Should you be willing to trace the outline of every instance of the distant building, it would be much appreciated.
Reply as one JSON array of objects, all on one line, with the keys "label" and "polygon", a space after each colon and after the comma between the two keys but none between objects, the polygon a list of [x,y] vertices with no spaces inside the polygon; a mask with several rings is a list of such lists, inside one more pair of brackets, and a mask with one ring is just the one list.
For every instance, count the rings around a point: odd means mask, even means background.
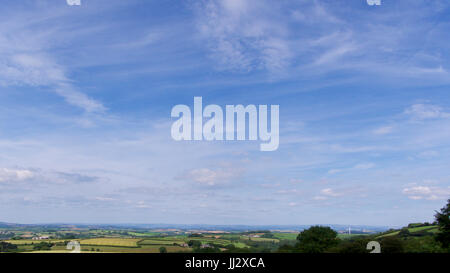
[{"label": "distant building", "polygon": [[49,239],[49,236],[35,236],[37,237],[33,237],[32,240],[44,240]]}]

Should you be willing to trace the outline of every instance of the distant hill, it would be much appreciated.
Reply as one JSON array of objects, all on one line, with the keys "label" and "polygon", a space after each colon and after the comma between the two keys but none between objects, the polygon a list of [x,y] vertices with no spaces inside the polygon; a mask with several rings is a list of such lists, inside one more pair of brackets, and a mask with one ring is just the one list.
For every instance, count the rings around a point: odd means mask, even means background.
[{"label": "distant hill", "polygon": [[[198,224],[132,224],[134,223],[126,224],[69,224],[65,223],[43,224],[21,224],[0,222],[0,228],[26,227],[43,228],[65,228],[69,227],[90,228],[116,229],[120,228],[155,229],[169,229],[192,230],[194,229],[212,231],[216,230],[229,231],[248,231],[261,230],[284,231],[301,231],[312,226],[313,225],[220,225]],[[379,226],[351,225],[352,232],[357,233],[376,233],[383,232],[389,229],[389,227]],[[349,226],[348,225],[324,224],[321,226],[328,226],[337,231],[347,230]]]},{"label": "distant hill", "polygon": [[417,237],[429,235],[433,235],[437,232],[439,231],[437,225],[423,225],[411,224],[407,227],[405,227],[401,229],[392,230],[392,229],[387,231],[376,237],[377,238],[382,238],[399,235],[399,236],[408,237]]}]

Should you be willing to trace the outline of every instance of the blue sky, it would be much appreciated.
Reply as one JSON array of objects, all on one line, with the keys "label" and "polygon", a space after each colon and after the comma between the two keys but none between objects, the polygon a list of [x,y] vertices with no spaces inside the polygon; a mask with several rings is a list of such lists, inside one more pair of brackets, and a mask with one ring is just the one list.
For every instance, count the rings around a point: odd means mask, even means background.
[{"label": "blue sky", "polygon": [[[270,1],[204,1],[82,0],[82,6],[68,6],[65,1],[26,0],[1,3],[0,15],[0,221],[27,223],[60,222],[87,223],[324,224],[404,225],[410,222],[429,221],[450,195],[450,33],[450,3],[446,1],[383,0],[381,6],[368,6],[365,0],[339,1],[324,0]],[[171,109],[176,104],[193,105],[193,96],[202,96],[204,104],[280,104],[280,146],[276,152],[260,152],[258,142],[176,142],[170,137]]]}]

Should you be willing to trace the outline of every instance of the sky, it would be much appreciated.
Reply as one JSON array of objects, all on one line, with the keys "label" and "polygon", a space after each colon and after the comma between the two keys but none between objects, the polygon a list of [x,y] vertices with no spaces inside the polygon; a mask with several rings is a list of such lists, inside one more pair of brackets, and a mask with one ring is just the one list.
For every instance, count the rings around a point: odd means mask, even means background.
[{"label": "sky", "polygon": [[[363,0],[296,0],[292,1],[238,0],[199,1],[81,0],[81,6],[70,6],[63,0],[26,0],[22,1],[3,1],[0,7],[0,222],[31,223],[157,223],[180,224],[331,224],[401,226],[413,222],[432,221],[435,211],[443,207],[450,195],[450,3],[446,0],[383,0],[380,6],[370,6]],[[280,105],[280,144],[276,151],[260,152],[259,141],[174,141],[171,136],[171,108],[178,104],[193,105],[194,96],[202,96],[204,104]]]}]

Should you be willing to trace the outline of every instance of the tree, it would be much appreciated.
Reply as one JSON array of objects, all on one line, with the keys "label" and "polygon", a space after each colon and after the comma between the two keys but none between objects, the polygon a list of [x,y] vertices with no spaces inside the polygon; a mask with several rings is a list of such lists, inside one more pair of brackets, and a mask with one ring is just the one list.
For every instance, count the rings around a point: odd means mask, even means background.
[{"label": "tree", "polygon": [[404,248],[403,241],[398,238],[395,236],[390,236],[383,238],[381,241],[381,252],[384,253],[400,253],[404,252]]},{"label": "tree", "polygon": [[17,251],[17,247],[16,245],[5,242],[0,242],[0,252],[4,252]]},{"label": "tree", "polygon": [[269,231],[270,232],[265,233],[260,237],[262,238],[275,238],[275,235]]},{"label": "tree", "polygon": [[367,250],[367,244],[369,241],[369,239],[363,238],[354,238],[356,239],[342,240],[338,246],[329,250],[334,250],[336,251],[331,251],[329,252],[346,253],[369,253],[369,250]]},{"label": "tree", "polygon": [[202,234],[198,233],[192,233],[194,234],[189,234],[188,237],[190,238],[194,237],[192,238],[199,237],[204,237]]},{"label": "tree", "polygon": [[159,250],[160,253],[167,253],[167,249],[164,247],[160,247]]},{"label": "tree", "polygon": [[51,250],[51,247],[55,244],[53,244],[49,242],[41,242],[33,246],[33,249],[36,250]]},{"label": "tree", "polygon": [[442,208],[440,212],[436,212],[435,217],[437,223],[439,227],[439,233],[437,233],[436,238],[437,241],[440,242],[443,248],[448,249],[450,245],[450,222],[449,218],[450,210],[450,199],[448,199],[446,205]]},{"label": "tree", "polygon": [[293,253],[298,251],[298,249],[294,246],[286,244],[284,244],[280,246],[276,251],[278,253]]},{"label": "tree", "polygon": [[191,240],[188,242],[188,246],[194,248],[199,248],[201,245],[201,241],[195,240]]},{"label": "tree", "polygon": [[406,238],[411,235],[411,234],[408,228],[402,228],[399,233],[398,236],[404,238]]},{"label": "tree", "polygon": [[313,226],[308,229],[303,231],[299,234],[297,238],[298,242],[297,247],[301,252],[310,253],[321,253],[329,248],[338,245],[337,232],[328,227],[317,226]]}]

